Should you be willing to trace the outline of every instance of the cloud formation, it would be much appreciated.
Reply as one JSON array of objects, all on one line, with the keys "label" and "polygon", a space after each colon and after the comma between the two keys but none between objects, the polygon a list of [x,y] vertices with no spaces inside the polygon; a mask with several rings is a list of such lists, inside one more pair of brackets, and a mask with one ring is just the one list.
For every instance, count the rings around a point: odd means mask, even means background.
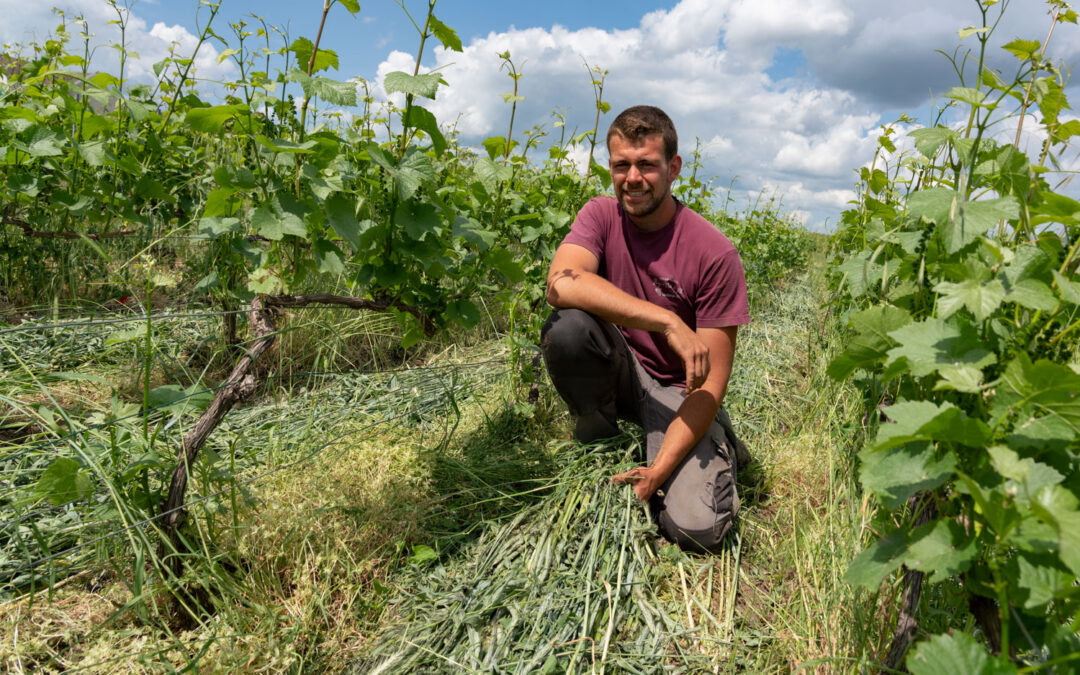
[{"label": "cloud formation", "polygon": [[[91,35],[91,45],[96,47],[91,59],[91,69],[115,73],[119,72],[119,52],[107,45],[121,43],[120,26],[108,23],[118,19],[116,11],[101,0],[58,0],[54,2],[26,2],[22,0],[0,0],[0,16],[18,16],[18,20],[0,22],[0,42],[13,45],[18,44],[40,43],[55,34],[55,27],[65,24],[73,42],[81,42],[79,35],[83,30],[73,22],[78,16],[83,18]],[[175,44],[177,57],[188,58],[194,51],[199,38],[183,26],[156,22],[151,26],[134,10],[127,15],[126,38],[127,50],[139,58],[129,58],[126,64],[125,78],[137,82],[149,82],[154,80],[153,64],[167,57],[171,46]],[[194,72],[200,78],[216,81],[234,78],[238,71],[230,60],[218,64],[219,51],[207,41],[200,49],[194,65]],[[55,14],[53,6],[63,11],[62,15]],[[70,49],[78,51],[73,44]]]},{"label": "cloud formation", "polygon": [[[853,196],[857,169],[872,159],[882,127],[903,110],[920,117],[928,111],[930,98],[959,83],[952,65],[936,50],[977,49],[974,37],[958,43],[957,30],[981,21],[973,7],[936,0],[912,0],[899,11],[893,2],[845,0],[683,0],[671,9],[650,12],[634,30],[567,29],[563,27],[512,29],[473,39],[461,54],[437,48],[423,66],[439,69],[449,83],[428,106],[443,123],[455,124],[467,143],[506,133],[510,111],[500,95],[513,89],[497,55],[507,50],[524,74],[519,87],[526,100],[518,105],[515,130],[551,123],[553,107],[566,112],[569,128],[591,130],[596,110],[586,64],[608,70],[603,95],[615,111],[640,102],[658,105],[670,113],[679,129],[684,157],[702,140],[704,171],[723,184],[734,178],[737,191],[745,201],[765,192],[783,193],[786,207],[805,213],[811,228],[835,218]],[[1017,37],[1042,40],[1050,23],[1038,0],[1014,0],[993,41],[991,61],[1007,73],[1016,61],[998,47]],[[784,50],[804,56],[807,77],[773,79],[767,72]],[[1050,51],[1052,57],[1075,61],[1080,57],[1080,43],[1074,26],[1062,26]],[[379,83],[389,71],[413,69],[413,56],[395,51],[379,66]],[[612,117],[601,118],[601,136]]]}]

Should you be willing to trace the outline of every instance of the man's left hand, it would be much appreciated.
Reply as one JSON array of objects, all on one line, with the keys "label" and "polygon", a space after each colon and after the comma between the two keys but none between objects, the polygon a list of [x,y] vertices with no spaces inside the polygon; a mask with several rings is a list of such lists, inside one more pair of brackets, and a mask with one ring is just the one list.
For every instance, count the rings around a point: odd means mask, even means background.
[{"label": "man's left hand", "polygon": [[626,472],[618,474],[612,477],[612,483],[626,483],[632,486],[637,497],[642,501],[648,501],[660,486],[661,482],[656,477],[649,467],[637,467]]}]

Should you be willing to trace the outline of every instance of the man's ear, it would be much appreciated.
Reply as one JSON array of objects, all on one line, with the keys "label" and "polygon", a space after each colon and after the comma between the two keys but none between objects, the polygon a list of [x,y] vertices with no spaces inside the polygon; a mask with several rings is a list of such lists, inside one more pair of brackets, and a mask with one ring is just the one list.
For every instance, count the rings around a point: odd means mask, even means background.
[{"label": "man's ear", "polygon": [[672,182],[678,178],[682,167],[682,159],[680,155],[676,154],[669,162],[669,177]]}]

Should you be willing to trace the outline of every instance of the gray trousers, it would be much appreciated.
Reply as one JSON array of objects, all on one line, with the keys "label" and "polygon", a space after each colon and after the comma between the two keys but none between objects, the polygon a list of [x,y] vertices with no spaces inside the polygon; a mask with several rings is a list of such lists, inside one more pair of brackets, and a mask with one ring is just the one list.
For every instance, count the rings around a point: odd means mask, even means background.
[{"label": "gray trousers", "polygon": [[[561,309],[551,313],[542,330],[541,348],[549,374],[556,389],[576,418],[575,437],[582,442],[590,442],[619,434],[618,420],[622,419],[641,425],[645,431],[647,459],[650,463],[655,459],[667,428],[682,403],[684,388],[662,385],[641,366],[618,329],[611,323],[578,309]],[[713,424],[650,501],[650,507],[663,535],[686,550],[717,551],[733,525],[739,506],[735,483],[738,442],[726,411],[721,407]]]}]

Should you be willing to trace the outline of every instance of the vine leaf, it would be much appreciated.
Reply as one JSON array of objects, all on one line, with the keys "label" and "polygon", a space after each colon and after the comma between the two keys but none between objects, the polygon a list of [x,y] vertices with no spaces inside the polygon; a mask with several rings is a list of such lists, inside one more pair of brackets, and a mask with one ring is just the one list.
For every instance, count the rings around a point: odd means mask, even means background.
[{"label": "vine leaf", "polygon": [[446,141],[438,126],[437,119],[431,112],[424,108],[416,105],[414,105],[409,108],[406,120],[408,126],[419,129],[427,133],[432,140],[432,144],[437,156],[441,156],[444,152],[447,146]]},{"label": "vine leaf", "polygon": [[325,240],[318,240],[313,247],[313,252],[317,267],[317,269],[321,272],[336,276],[342,273],[345,269],[343,257],[341,251],[332,242]]},{"label": "vine leaf", "polygon": [[434,99],[439,85],[445,83],[440,73],[432,73],[413,75],[400,71],[393,71],[384,78],[384,88],[387,94],[397,92]]},{"label": "vine leaf", "polygon": [[[316,48],[308,38],[299,37],[287,49],[295,54],[300,65],[305,72],[311,60],[312,51]],[[319,49],[315,56],[314,65],[312,72],[317,72],[331,68],[338,69],[339,65],[338,55],[334,51],[326,49]]]},{"label": "vine leaf", "polygon": [[429,234],[437,235],[443,224],[434,205],[426,202],[414,200],[407,200],[397,206],[395,222],[403,228],[408,236],[414,240],[422,240]]},{"label": "vine leaf", "polygon": [[828,367],[827,372],[834,379],[842,381],[859,368],[870,369],[887,354],[888,349],[897,344],[888,334],[912,322],[910,314],[905,310],[887,305],[877,305],[851,316],[851,324],[856,333],[844,351],[835,357]]},{"label": "vine leaf", "polygon": [[966,533],[962,525],[951,519],[939,519],[915,529],[911,534],[903,564],[911,568],[931,574],[928,582],[935,583],[968,570],[978,554],[978,548],[975,537]]},{"label": "vine leaf", "polygon": [[931,443],[922,442],[905,444],[889,451],[874,451],[870,445],[860,453],[860,481],[865,488],[875,493],[883,504],[890,509],[897,508],[913,495],[920,491],[939,487],[951,478],[956,466],[956,454],[949,452],[938,458]]},{"label": "vine leaf", "polygon": [[356,200],[343,193],[336,193],[327,199],[324,204],[328,222],[336,233],[356,250],[361,249],[360,234],[360,225],[356,217]]},{"label": "vine leaf", "polygon": [[873,260],[873,251],[865,250],[854,254],[836,267],[843,275],[852,297],[858,297],[866,293],[871,285],[880,281],[882,277],[883,266]]},{"label": "vine leaf", "polygon": [[939,127],[918,129],[908,133],[914,140],[917,151],[927,158],[931,158],[935,155],[942,145],[951,140],[959,138],[959,134],[955,130]]},{"label": "vine leaf", "polygon": [[991,440],[991,430],[982,420],[970,417],[962,410],[948,401],[939,405],[928,401],[906,401],[885,408],[884,413],[894,423],[884,424],[879,427],[873,447],[876,452],[908,443],[920,441],[933,441],[958,443],[971,447],[982,447]]},{"label": "vine leaf", "polygon": [[429,26],[435,36],[442,44],[446,49],[458,52],[463,52],[462,42],[454,30],[442,22],[433,15],[430,15],[428,22]]},{"label": "vine leaf", "polygon": [[906,660],[907,667],[913,675],[939,675],[943,673],[963,673],[967,675],[1006,675],[1018,673],[1015,666],[994,657],[972,637],[962,631],[944,635],[937,635],[926,641],[920,642]]},{"label": "vine leaf", "polygon": [[1016,580],[1019,592],[1017,598],[1025,609],[1039,609],[1061,595],[1069,592],[1074,584],[1075,578],[1060,562],[1050,555],[1041,555],[1023,552],[1008,561],[1006,569],[1009,578]]},{"label": "vine leaf", "polygon": [[1072,430],[1074,435],[1080,427],[1080,401],[1076,394],[1080,389],[1080,376],[1068,367],[1043,359],[1033,364],[1027,354],[1022,352],[1005,368],[993,407],[994,416],[997,421],[1010,412],[1019,413],[1022,420],[1028,420],[1036,415],[1057,417]]},{"label": "vine leaf", "polygon": [[959,251],[983,236],[1000,221],[1019,218],[1019,205],[1014,197],[1008,196],[989,200],[969,202],[958,202],[955,217],[949,219],[947,223],[939,230],[948,252],[953,253]]},{"label": "vine leaf", "polygon": [[270,240],[279,241],[286,235],[293,235],[307,240],[308,235],[307,228],[303,219],[303,206],[288,194],[278,193],[267,203],[260,206],[253,211],[251,218],[251,223],[257,234],[265,237]]},{"label": "vine leaf", "polygon": [[1025,307],[1046,312],[1054,312],[1058,306],[1058,301],[1049,286],[1044,282],[1034,279],[1023,279],[1016,283],[1009,285],[1005,301],[1013,302]]},{"label": "vine leaf", "polygon": [[906,549],[906,543],[903,531],[897,530],[872,543],[853,560],[845,573],[845,581],[849,584],[863,587],[874,591],[881,583],[884,577],[900,566]]},{"label": "vine leaf", "polygon": [[434,166],[428,156],[421,152],[412,152],[404,158],[389,172],[396,180],[399,195],[402,201],[411,200],[423,184],[434,182],[436,175]]},{"label": "vine leaf", "polygon": [[1042,488],[1060,484],[1065,479],[1060,473],[1050,466],[1036,461],[1030,458],[1021,458],[1018,453],[1006,446],[993,446],[988,449],[992,465],[1001,476],[1022,486],[1029,500],[1035,496]]},{"label": "vine leaf", "polygon": [[185,115],[184,122],[194,130],[209,133],[219,133],[228,121],[237,117],[250,115],[250,108],[242,103],[234,105],[223,105],[189,109]]},{"label": "vine leaf", "polygon": [[93,492],[93,482],[90,476],[83,472],[81,466],[76,460],[69,458],[58,458],[52,462],[39,478],[35,487],[37,494],[58,506],[80,499],[88,498]]},{"label": "vine leaf", "polygon": [[932,317],[923,321],[908,324],[888,334],[900,345],[887,352],[886,370],[893,375],[900,373],[905,363],[913,376],[922,377],[946,368],[953,368],[964,365],[980,369],[997,362],[997,357],[985,348],[974,327],[967,323],[961,323],[953,319],[946,320]]},{"label": "vine leaf", "polygon": [[1078,501],[1073,493],[1060,484],[1041,491],[1031,506],[1037,515],[1056,529],[1059,539],[1059,552],[1062,562],[1075,574],[1080,574],[1080,513],[1077,509]]},{"label": "vine leaf", "polygon": [[983,321],[998,308],[1006,296],[1006,290],[1002,282],[996,279],[981,283],[976,278],[968,278],[958,283],[942,282],[933,288],[939,294],[938,303],[938,313],[941,318],[947,318],[963,307],[967,308],[978,321]]}]

